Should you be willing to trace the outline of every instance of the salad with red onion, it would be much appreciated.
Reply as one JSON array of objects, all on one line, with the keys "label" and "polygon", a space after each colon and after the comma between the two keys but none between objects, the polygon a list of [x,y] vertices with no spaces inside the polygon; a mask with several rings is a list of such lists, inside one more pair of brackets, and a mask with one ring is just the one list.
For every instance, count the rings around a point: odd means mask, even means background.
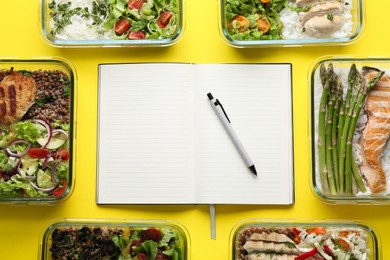
[{"label": "salad with red onion", "polygon": [[69,133],[69,125],[65,124],[51,124],[41,119],[21,121],[11,125],[8,129],[3,129],[0,135],[0,176],[0,195],[3,197],[31,197],[54,196],[59,197],[63,195],[67,187],[69,167]]}]

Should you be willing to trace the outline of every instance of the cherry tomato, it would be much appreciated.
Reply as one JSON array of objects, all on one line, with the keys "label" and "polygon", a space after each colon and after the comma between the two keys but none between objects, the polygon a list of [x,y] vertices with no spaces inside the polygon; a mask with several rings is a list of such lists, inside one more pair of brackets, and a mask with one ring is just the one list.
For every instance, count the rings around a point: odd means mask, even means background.
[{"label": "cherry tomato", "polygon": [[64,149],[60,149],[56,151],[53,157],[55,159],[59,159],[65,161],[67,161],[69,158],[69,154],[68,150]]},{"label": "cherry tomato", "polygon": [[44,148],[30,148],[28,152],[29,155],[34,158],[44,158],[48,155],[50,151],[48,149]]},{"label": "cherry tomato", "polygon": [[243,32],[249,29],[250,23],[248,19],[244,16],[240,15],[237,15],[233,17],[231,21],[229,21],[227,25],[228,25],[229,28],[238,30],[238,32]]},{"label": "cherry tomato", "polygon": [[131,40],[141,40],[146,38],[146,36],[144,32],[140,31],[131,31],[128,36],[128,39]]},{"label": "cherry tomato", "polygon": [[140,9],[142,7],[144,0],[130,0],[128,3],[128,7],[130,10],[135,9]]},{"label": "cherry tomato", "polygon": [[165,28],[169,22],[172,16],[172,14],[170,12],[166,11],[164,12],[162,12],[159,17],[157,23],[160,28]]},{"label": "cherry tomato", "polygon": [[146,255],[142,253],[138,253],[137,256],[139,260],[149,260],[149,259]]},{"label": "cherry tomato", "polygon": [[118,20],[115,24],[114,29],[116,34],[121,35],[127,32],[130,28],[131,24],[128,20],[123,18],[123,19]]},{"label": "cherry tomato", "polygon": [[62,180],[62,185],[58,187],[53,191],[53,195],[56,197],[61,197],[65,192],[67,188],[67,183],[65,179]]},{"label": "cherry tomato", "polygon": [[259,19],[256,22],[256,23],[258,27],[258,31],[264,33],[268,32],[270,28],[271,25],[269,20],[267,18],[260,15]]},{"label": "cherry tomato", "polygon": [[148,229],[143,231],[140,236],[141,240],[141,241],[152,240],[156,242],[158,242],[161,238],[161,234],[160,230],[159,230],[155,228],[148,228]]}]

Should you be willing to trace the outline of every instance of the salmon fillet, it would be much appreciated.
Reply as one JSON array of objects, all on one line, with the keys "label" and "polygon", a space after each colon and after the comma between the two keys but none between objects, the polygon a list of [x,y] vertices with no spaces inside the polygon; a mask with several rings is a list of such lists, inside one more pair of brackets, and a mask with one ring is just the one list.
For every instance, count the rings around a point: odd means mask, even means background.
[{"label": "salmon fillet", "polygon": [[4,126],[8,126],[13,123],[19,121],[34,103],[35,98],[37,89],[35,80],[32,77],[26,76],[18,72],[11,72],[13,73],[5,77],[0,83],[0,125]]},{"label": "salmon fillet", "polygon": [[[386,177],[381,164],[381,157],[387,141],[390,135],[390,79],[385,73],[368,95],[367,98],[366,110],[368,119],[365,129],[363,131],[359,141],[359,145],[361,149],[362,159],[360,170],[368,186],[373,193],[378,193],[386,190]],[[369,67],[363,67],[363,75],[367,82],[371,80],[378,73],[377,69]]]}]

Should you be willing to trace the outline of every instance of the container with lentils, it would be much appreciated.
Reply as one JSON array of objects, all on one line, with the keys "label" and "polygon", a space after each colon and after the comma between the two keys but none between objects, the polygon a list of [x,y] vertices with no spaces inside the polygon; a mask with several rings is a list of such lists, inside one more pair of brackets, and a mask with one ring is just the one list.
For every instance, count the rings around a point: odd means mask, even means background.
[{"label": "container with lentils", "polygon": [[74,149],[73,139],[74,125],[74,103],[75,73],[71,64],[64,60],[46,59],[48,60],[0,60],[0,203],[29,204],[50,204],[62,201],[69,197],[73,189],[74,177],[73,165]]}]

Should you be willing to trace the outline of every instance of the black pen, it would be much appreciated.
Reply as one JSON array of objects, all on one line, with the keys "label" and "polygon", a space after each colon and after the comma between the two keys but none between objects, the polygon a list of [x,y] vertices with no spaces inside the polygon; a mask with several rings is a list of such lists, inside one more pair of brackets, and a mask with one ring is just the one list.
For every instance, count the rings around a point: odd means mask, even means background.
[{"label": "black pen", "polygon": [[211,93],[208,93],[207,95],[210,101],[213,109],[222,123],[224,127],[228,133],[234,144],[238,150],[241,156],[251,171],[257,176],[257,172],[255,166],[238,137],[231,125],[230,121],[222,105],[218,99],[215,99]]}]

